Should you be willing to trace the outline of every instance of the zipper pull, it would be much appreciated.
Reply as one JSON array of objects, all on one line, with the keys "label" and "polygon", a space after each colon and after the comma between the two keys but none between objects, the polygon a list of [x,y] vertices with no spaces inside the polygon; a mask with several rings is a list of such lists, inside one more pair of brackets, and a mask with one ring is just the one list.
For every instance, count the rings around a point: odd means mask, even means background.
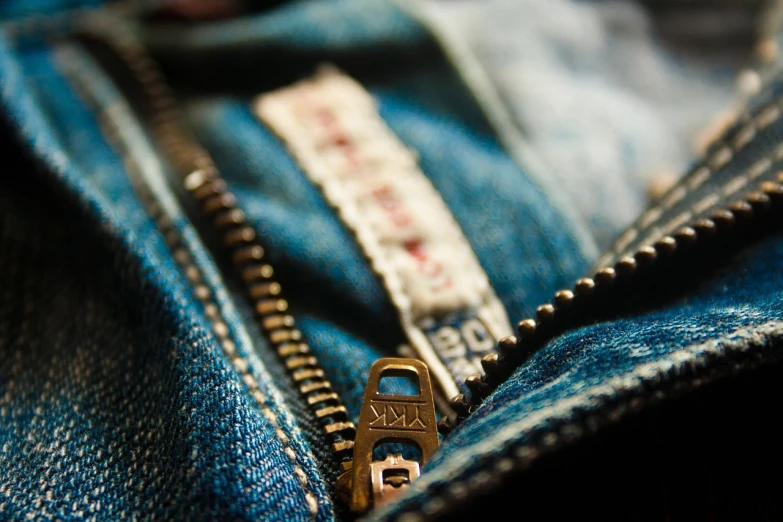
[{"label": "zipper pull", "polygon": [[[343,472],[338,480],[338,490],[353,512],[362,513],[387,502],[410,485],[420,474],[420,469],[439,446],[434,400],[427,366],[419,360],[403,358],[382,358],[375,362],[371,367],[358,424],[354,446],[353,461],[343,463]],[[401,443],[412,444],[420,450],[421,462],[405,459],[399,454],[389,454],[383,461],[373,461],[373,449],[381,443]],[[379,387],[382,377],[400,377],[405,376],[414,377],[418,385],[418,395],[380,394]]]}]

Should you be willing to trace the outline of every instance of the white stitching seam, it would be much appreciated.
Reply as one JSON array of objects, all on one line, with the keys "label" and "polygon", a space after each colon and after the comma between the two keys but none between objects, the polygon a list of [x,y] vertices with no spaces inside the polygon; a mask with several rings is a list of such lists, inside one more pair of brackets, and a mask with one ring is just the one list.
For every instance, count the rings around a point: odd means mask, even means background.
[{"label": "white stitching seam", "polygon": [[[155,221],[160,233],[171,252],[173,258],[186,278],[193,293],[202,304],[205,315],[208,319],[213,333],[220,343],[222,350],[247,387],[252,398],[270,424],[283,446],[284,453],[292,463],[294,472],[302,486],[309,512],[313,516],[317,515],[319,506],[317,497],[309,489],[307,476],[298,462],[297,454],[290,445],[290,438],[283,430],[277,414],[272,411],[264,395],[259,388],[259,383],[250,371],[248,360],[236,352],[236,345],[232,339],[219,305],[196,263],[188,250],[185,242],[165,211],[154,199],[152,194],[144,192],[139,194]],[[111,145],[120,152],[128,174],[133,178],[139,178],[138,166],[120,138],[118,124],[112,116],[112,106],[103,106],[86,90],[84,74],[72,49],[63,47],[57,51],[63,71],[67,77],[71,78],[74,90],[88,106],[94,109],[103,134]],[[137,179],[137,185],[143,186],[145,182]],[[118,108],[120,102],[116,102],[114,108]]]},{"label": "white stitching seam", "polygon": [[[760,110],[757,115],[749,120],[737,133],[731,147],[725,146],[720,148],[698,168],[693,173],[690,179],[686,181],[684,185],[679,185],[657,205],[647,210],[640,221],[638,226],[629,228],[621,238],[622,239],[633,230],[635,238],[658,221],[663,215],[664,211],[668,210],[681,201],[690,193],[694,191],[711,178],[713,173],[728,165],[744,147],[748,145],[757,135],[758,131],[764,129],[778,120],[781,116],[781,110],[778,106],[783,100],[777,100]],[[619,255],[630,242],[625,242],[617,240],[610,253],[602,258],[598,265],[603,267],[614,255]],[[666,226],[661,228],[670,229]]]},{"label": "white stitching seam", "polygon": [[[236,353],[236,345],[230,338],[230,333],[211,290],[203,279],[201,272],[193,261],[186,247],[180,246],[185,244],[179,233],[167,219],[155,218],[159,229],[178,264],[183,272],[192,274],[191,282],[194,293],[202,304],[211,324],[213,333],[220,342],[222,350],[247,387],[252,397],[272,427],[276,435],[282,444],[285,454],[292,462],[294,471],[304,490],[309,512],[314,516],[318,511],[318,501],[314,494],[308,489],[308,481],[305,473],[298,463],[296,453],[290,445],[290,439],[281,428],[276,414],[271,410],[265,397],[259,388],[259,383],[250,371],[247,359]],[[149,207],[156,204],[153,202],[148,202]]]},{"label": "white stitching seam", "polygon": [[[766,344],[770,337],[783,334],[783,321],[770,321],[763,324],[741,328],[723,337],[677,350],[667,358],[650,363],[641,364],[626,374],[612,378],[606,383],[597,385],[554,405],[535,412],[521,420],[504,427],[493,436],[479,443],[483,448],[492,448],[496,454],[500,448],[512,449],[518,440],[511,438],[526,432],[530,432],[543,425],[559,420],[569,420],[577,409],[586,405],[614,397],[618,394],[638,390],[647,382],[658,382],[672,372],[676,374],[695,366],[706,366],[706,356],[714,354],[743,353],[754,347]],[[448,483],[449,487],[424,501],[420,511],[433,514],[450,500],[463,497],[491,478],[487,472],[476,478],[481,472],[466,477],[466,473],[476,464],[475,454],[483,450],[479,449],[457,462],[454,458],[445,465],[446,470],[438,474],[438,478],[427,479],[425,474],[419,481],[434,480],[439,484]],[[526,462],[535,457],[538,452],[529,442],[514,448],[514,457],[502,457],[495,461],[495,471],[502,472],[512,470],[515,460]],[[401,522],[413,522],[422,519],[418,514],[399,514],[394,517]],[[541,441],[543,445],[554,445],[558,441],[559,433],[548,433]],[[580,428],[574,425],[568,434],[579,434]],[[567,427],[560,432],[568,432]],[[373,514],[382,516],[381,512]]]},{"label": "white stitching seam", "polygon": [[[721,201],[715,192],[711,192],[691,206],[691,210],[687,210],[674,217],[665,225],[659,225],[651,228],[647,228],[658,221],[663,216],[663,210],[668,210],[686,196],[687,192],[695,190],[710,177],[710,172],[704,167],[700,167],[692,179],[687,182],[688,190],[682,184],[664,200],[661,206],[649,209],[642,217],[639,227],[632,227],[625,231],[615,243],[612,250],[600,258],[597,266],[604,267],[616,256],[621,254],[625,249],[638,235],[641,230],[647,229],[648,233],[641,245],[648,245],[660,237],[661,233],[670,234],[689,221],[696,215],[702,213]],[[720,190],[725,198],[731,197],[744,188],[750,183],[770,170],[774,161],[783,161],[783,143],[780,143],[770,154],[751,165],[743,175],[730,179]]]},{"label": "white stitching seam", "polygon": [[[694,215],[700,214],[721,201],[716,192],[711,192],[691,206],[691,210],[685,211],[672,219],[665,225],[659,227],[655,227],[642,244],[649,244],[653,242],[654,238],[658,237],[663,230],[665,234],[671,234],[678,228],[684,225],[694,217]],[[724,198],[730,197],[745,188],[748,184],[767,172],[773,164],[769,156],[760,160],[750,167],[744,175],[731,179],[721,189]],[[778,160],[781,150],[777,149],[773,154]]]}]

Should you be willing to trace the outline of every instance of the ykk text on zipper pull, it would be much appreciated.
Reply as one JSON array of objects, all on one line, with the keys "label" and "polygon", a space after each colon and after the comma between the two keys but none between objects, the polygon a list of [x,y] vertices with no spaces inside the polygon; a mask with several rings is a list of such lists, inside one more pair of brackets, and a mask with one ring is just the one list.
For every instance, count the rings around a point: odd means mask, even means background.
[{"label": "ykk text on zipper pull", "polygon": [[[434,402],[428,369],[424,363],[416,359],[396,358],[383,358],[375,362],[371,368],[358,424],[352,464],[344,465],[345,472],[340,478],[340,486],[346,496],[352,512],[365,512],[372,507],[377,507],[408,487],[420,475],[420,468],[431,456],[439,445]],[[415,445],[421,453],[421,462],[405,459],[400,455],[390,454],[382,461],[373,461],[373,450],[382,443],[398,443]],[[419,392],[414,395],[381,394],[379,387],[382,377],[415,377]]]}]

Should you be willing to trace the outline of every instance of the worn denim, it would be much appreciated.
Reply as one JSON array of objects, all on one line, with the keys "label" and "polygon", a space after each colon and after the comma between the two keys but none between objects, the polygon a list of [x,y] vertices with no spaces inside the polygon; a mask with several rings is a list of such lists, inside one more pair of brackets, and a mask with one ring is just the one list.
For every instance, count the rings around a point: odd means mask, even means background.
[{"label": "worn denim", "polygon": [[[382,119],[404,144],[417,152],[421,167],[453,213],[512,322],[533,315],[536,307],[586,273],[613,237],[645,210],[647,181],[661,170],[683,171],[696,158],[686,138],[735,99],[733,65],[689,67],[658,46],[647,29],[640,8],[625,4],[613,11],[601,2],[404,3],[381,0],[334,0],[291,3],[235,19],[190,26],[156,26],[127,22],[129,29],[148,46],[181,97],[184,115],[199,142],[210,152],[268,250],[300,328],[355,421],[370,367],[377,358],[395,355],[405,338],[389,297],[348,229],[272,132],[252,114],[249,97],[289,84],[328,62],[347,72],[374,96]],[[220,267],[225,262],[191,222],[176,191],[165,182],[171,175],[148,131],[107,73],[67,37],[75,3],[44,1],[0,4],[0,107],[6,152],[0,197],[0,519],[200,519],[329,520],[347,515],[333,496],[337,470],[315,421],[260,331],[239,289]],[[584,435],[627,419],[620,407],[639,397],[666,401],[665,391],[680,383],[709,382],[715,375],[763,368],[778,361],[781,338],[781,236],[775,232],[732,254],[720,268],[651,301],[560,336],[532,357],[450,436],[405,497],[368,515],[373,519],[393,519],[414,513],[449,513],[444,506],[468,501],[471,489],[513,487],[546,449],[580,445]],[[237,353],[228,358],[210,328],[206,312],[128,172],[138,169],[214,298]],[[750,167],[779,144],[783,123],[778,119],[761,132],[715,176],[715,186]],[[747,107],[747,119],[781,92],[775,77]],[[120,134],[111,137],[100,111],[110,114]],[[44,11],[50,17],[38,24],[19,20]]]}]

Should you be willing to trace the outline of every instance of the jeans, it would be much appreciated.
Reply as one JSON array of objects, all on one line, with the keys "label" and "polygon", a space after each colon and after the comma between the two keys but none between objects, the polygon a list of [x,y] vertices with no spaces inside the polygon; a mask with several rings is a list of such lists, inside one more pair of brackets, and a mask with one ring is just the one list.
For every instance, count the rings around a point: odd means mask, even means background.
[{"label": "jeans", "polygon": [[[659,45],[642,7],[623,2],[393,2],[386,0],[298,1],[198,23],[153,16],[158,5],[52,1],[3,3],[0,48],[0,113],[6,150],[0,204],[0,519],[199,519],[327,520],[352,517],[336,492],[340,469],[319,421],[244,292],[242,278],[232,274],[230,256],[176,180],[178,164],[155,133],[156,107],[143,105],[107,50],[78,36],[85,21],[142,45],[162,70],[184,126],[215,164],[286,294],[288,311],[352,421],[358,419],[370,368],[376,360],[429,347],[455,393],[482,395],[464,381],[463,359],[481,371],[484,341],[515,333],[516,320],[535,318],[534,350],[518,360],[446,437],[406,492],[365,514],[370,519],[403,521],[503,514],[658,518],[669,515],[775,519],[781,515],[774,485],[760,478],[781,460],[772,429],[780,357],[783,238],[776,226],[781,193],[781,82],[773,65],[763,68],[764,85],[751,97],[735,92],[736,63],[685,62]],[[353,219],[318,170],[330,156],[308,162],[277,116],[259,116],[258,99],[312,77],[325,64],[352,79],[374,104],[364,125],[382,125],[388,149],[366,151],[401,165],[428,188],[422,202],[443,202],[444,227],[419,224],[427,240],[457,245],[454,272],[484,282],[497,322],[454,357],[438,346],[441,332],[460,331],[482,314],[469,291],[463,307],[440,302],[428,309],[406,270],[384,272],[360,231],[388,201],[372,206],[361,186],[352,204],[369,210]],[[734,107],[734,122],[699,154],[687,141],[725,107]],[[647,203],[647,184],[662,172],[685,173],[659,200]],[[427,220],[429,210],[412,209],[414,219]],[[519,325],[517,344],[522,347],[527,326]]]}]

